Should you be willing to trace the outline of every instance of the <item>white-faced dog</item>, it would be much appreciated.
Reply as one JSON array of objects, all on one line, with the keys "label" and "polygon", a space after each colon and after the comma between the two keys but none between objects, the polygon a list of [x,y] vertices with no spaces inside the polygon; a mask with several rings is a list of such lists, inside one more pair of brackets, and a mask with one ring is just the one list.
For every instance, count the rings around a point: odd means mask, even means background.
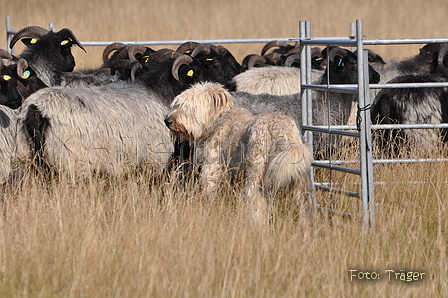
[{"label": "white-faced dog", "polygon": [[269,217],[269,202],[280,197],[285,197],[298,204],[302,211],[309,207],[311,181],[310,183],[311,152],[308,147],[304,144],[300,130],[292,118],[281,113],[269,113],[253,115],[244,109],[235,107],[231,94],[218,83],[198,83],[177,96],[171,104],[171,111],[164,120],[166,124],[176,137],[181,137],[189,141],[194,147],[193,161],[201,166],[200,177],[200,183],[206,194],[210,196],[219,190],[219,186],[227,173],[242,178],[244,182],[242,190],[244,198],[250,207],[251,214],[256,221],[266,221]]}]

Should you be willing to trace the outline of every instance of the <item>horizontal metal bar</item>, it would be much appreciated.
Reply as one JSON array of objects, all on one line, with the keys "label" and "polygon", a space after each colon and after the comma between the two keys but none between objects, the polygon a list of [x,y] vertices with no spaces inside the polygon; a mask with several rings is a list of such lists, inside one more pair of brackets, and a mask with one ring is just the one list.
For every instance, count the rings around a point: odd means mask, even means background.
[{"label": "horizontal metal bar", "polygon": [[[404,163],[419,163],[440,162],[448,162],[448,158],[420,158],[416,159],[373,159],[372,162],[374,164],[383,164]],[[359,164],[359,160],[319,160],[319,163],[336,165],[340,165]]]},{"label": "horizontal metal bar", "polygon": [[147,41],[83,41],[80,43],[84,46],[106,46],[112,43],[116,42],[120,42],[126,44],[152,45],[177,45],[192,41],[200,43],[224,44],[235,43],[266,43],[275,40],[283,41],[287,42],[292,40],[289,38],[260,38],[258,39],[213,39],[199,40],[195,39],[183,40],[169,40]]},{"label": "horizontal metal bar", "polygon": [[307,84],[302,84],[301,88],[304,89],[323,90],[328,90],[330,91],[344,93],[355,94],[359,93],[357,88],[350,88],[349,86],[345,85],[327,85]]},{"label": "horizontal metal bar", "polygon": [[[448,123],[435,124],[431,124],[429,123],[427,124],[379,124],[371,125],[372,130],[393,129],[431,129],[444,128],[448,128]],[[333,125],[329,126],[321,125],[315,125],[317,126],[312,126],[313,129],[320,129],[343,130],[357,130],[357,126],[355,125]],[[310,126],[306,126],[307,130]]]},{"label": "horizontal metal bar", "polygon": [[316,161],[311,162],[312,166],[329,169],[331,170],[335,170],[348,173],[357,175],[361,175],[361,171],[359,170],[343,167],[330,164],[322,163]]},{"label": "horizontal metal bar", "polygon": [[338,135],[342,135],[346,136],[359,138],[360,135],[359,132],[348,131],[340,130],[335,129],[323,126],[318,126],[320,127],[314,126],[302,126],[302,129],[305,130],[311,131],[318,132],[333,134]]},{"label": "horizontal metal bar", "polygon": [[344,164],[359,164],[360,162],[360,160],[319,160],[320,163],[331,164],[339,165]]},{"label": "horizontal metal bar", "polygon": [[425,88],[432,87],[430,88],[439,87],[448,87],[448,82],[443,83],[439,82],[426,82],[422,83],[406,83],[376,84],[369,84],[369,88],[372,89],[383,89],[414,88]]},{"label": "horizontal metal bar", "polygon": [[346,195],[350,197],[353,197],[360,198],[360,194],[357,192],[348,191],[331,187],[323,185],[323,184],[315,182],[314,185],[317,188],[326,191],[333,192]]},{"label": "horizontal metal bar", "polygon": [[406,164],[415,163],[420,163],[439,162],[448,162],[448,158],[433,158],[435,159],[427,158],[423,158],[419,159],[377,159],[372,161],[374,165],[375,164],[385,164],[402,163]]},{"label": "horizontal metal bar", "polygon": [[300,42],[300,45],[328,45],[349,46],[355,46],[357,43],[357,41],[352,39],[345,39],[321,38],[312,38],[310,39],[299,39],[296,41]]},{"label": "horizontal metal bar", "polygon": [[391,45],[410,44],[417,44],[438,43],[448,43],[448,38],[409,38],[405,39],[364,39],[363,42],[364,45]]},{"label": "horizontal metal bar", "polygon": [[[363,39],[363,45],[394,45],[417,44],[440,43],[448,43],[448,38],[410,38],[406,39]],[[302,39],[298,38],[296,39],[292,39],[292,41],[296,41],[301,43],[301,45],[328,45],[328,44],[344,46],[352,46],[357,44],[357,40],[351,39],[347,40],[342,37],[340,38],[335,37],[333,38],[324,37],[322,38],[306,38]]]},{"label": "horizontal metal bar", "polygon": [[376,130],[387,129],[427,129],[444,128],[448,128],[448,123],[443,123],[439,124],[381,124],[371,125],[371,128]]}]

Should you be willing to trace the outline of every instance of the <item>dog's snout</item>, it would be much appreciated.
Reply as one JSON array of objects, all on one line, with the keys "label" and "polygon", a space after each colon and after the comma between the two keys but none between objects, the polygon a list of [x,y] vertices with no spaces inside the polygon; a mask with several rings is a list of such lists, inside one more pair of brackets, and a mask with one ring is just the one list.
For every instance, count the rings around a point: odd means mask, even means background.
[{"label": "dog's snout", "polygon": [[167,119],[164,119],[164,121],[167,127],[169,127],[173,124],[173,120],[169,118],[165,118]]}]

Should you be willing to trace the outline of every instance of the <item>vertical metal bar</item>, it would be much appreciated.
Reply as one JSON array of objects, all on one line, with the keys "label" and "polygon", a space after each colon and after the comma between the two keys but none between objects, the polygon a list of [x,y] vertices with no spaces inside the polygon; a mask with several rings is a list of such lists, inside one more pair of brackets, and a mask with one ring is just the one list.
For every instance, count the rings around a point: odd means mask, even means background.
[{"label": "vertical metal bar", "polygon": [[[312,74],[311,51],[311,45],[307,45],[305,48],[306,58],[306,84],[312,84]],[[312,99],[312,90],[308,89],[304,92],[306,92],[306,98],[307,118],[306,122],[309,126],[313,124]],[[311,26],[310,21],[306,21],[305,23],[306,31],[306,38],[311,38]],[[309,142],[311,145],[310,149],[313,149],[312,144],[313,144],[312,139],[313,141],[313,133],[312,131],[308,131],[308,136]]]},{"label": "vertical metal bar", "polygon": [[[356,39],[356,27],[355,23],[351,22],[353,23],[350,23],[350,39]],[[356,49],[357,48],[352,46],[350,49],[353,53],[356,50]]]},{"label": "vertical metal bar", "polygon": [[361,190],[363,217],[363,223],[365,227],[374,226],[373,194],[373,177],[372,154],[371,139],[370,116],[370,102],[368,86],[369,82],[368,59],[367,52],[364,52],[363,47],[363,35],[362,20],[356,20],[357,32],[357,46],[358,68],[358,110],[360,114],[360,133],[361,185]]},{"label": "vertical metal bar", "polygon": [[49,23],[49,31],[56,32],[56,28],[53,23]]},{"label": "vertical metal bar", "polygon": [[[301,83],[302,85],[306,83],[305,79],[307,75],[306,57],[306,53],[305,48],[308,46],[302,46],[301,44],[300,61],[300,71]],[[307,108],[306,94],[305,90],[301,87],[301,102],[302,108],[301,113],[302,125],[308,125],[307,120]],[[299,35],[300,39],[302,39],[306,38],[306,21],[300,21],[299,24]],[[304,135],[305,139],[306,142],[309,143],[308,135],[307,131]]]},{"label": "vertical metal bar", "polygon": [[11,55],[14,55],[14,49],[10,49],[9,46],[10,42],[12,38],[12,36],[10,34],[11,30],[12,31],[11,27],[10,18],[9,16],[6,16],[6,47]]},{"label": "vertical metal bar", "polygon": [[[301,57],[300,66],[301,84],[311,84],[311,54],[310,45],[305,46],[301,46]],[[301,88],[302,121],[302,125],[312,125],[312,113],[311,90],[308,89],[304,90]],[[314,197],[314,170],[315,169],[311,168],[310,175],[310,183],[309,188],[311,193],[309,197],[311,205],[311,213],[314,214],[316,203]],[[300,21],[300,38],[310,38],[310,21]],[[313,131],[306,131],[304,134],[305,140],[312,153],[313,149],[313,145],[312,143],[313,137]]]}]

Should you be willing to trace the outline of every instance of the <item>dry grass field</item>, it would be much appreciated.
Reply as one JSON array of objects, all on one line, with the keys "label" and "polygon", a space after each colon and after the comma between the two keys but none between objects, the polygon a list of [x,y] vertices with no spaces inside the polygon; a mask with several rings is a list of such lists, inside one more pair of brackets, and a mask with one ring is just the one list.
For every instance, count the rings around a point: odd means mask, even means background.
[{"label": "dry grass field", "polygon": [[[237,189],[223,188],[223,195],[212,200],[204,200],[198,186],[193,183],[179,186],[175,181],[157,177],[151,173],[139,173],[122,179],[94,176],[84,181],[71,181],[64,176],[54,177],[26,175],[22,187],[7,186],[1,189],[0,236],[0,297],[328,297],[446,297],[448,293],[447,241],[448,237],[448,169],[444,163],[421,163],[404,165],[375,165],[376,227],[365,231],[361,221],[320,212],[312,223],[289,212],[288,206],[278,204],[272,225],[266,230],[253,223],[247,215]],[[2,16],[10,16],[13,28],[17,30],[29,25],[47,26],[51,22],[59,29],[70,28],[81,41],[110,41],[297,37],[299,20],[311,20],[313,36],[340,36],[349,34],[349,23],[363,18],[366,38],[401,38],[446,37],[447,1],[352,1],[247,1],[223,0],[214,2],[204,0],[130,1],[0,0]],[[360,214],[360,202],[356,199],[316,192],[317,201],[323,206]],[[410,57],[418,52],[418,46],[379,46],[375,50],[387,59]],[[74,49],[79,69],[98,66],[101,62],[101,50],[89,46],[87,53]],[[359,179],[346,174],[330,173],[338,187],[359,191]],[[227,46],[240,59],[247,54],[261,51],[261,44]],[[315,175],[322,181],[329,180],[330,174],[318,171]],[[443,149],[437,157],[448,155]],[[357,159],[354,152],[347,157]],[[0,32],[6,27],[1,22]]]}]

